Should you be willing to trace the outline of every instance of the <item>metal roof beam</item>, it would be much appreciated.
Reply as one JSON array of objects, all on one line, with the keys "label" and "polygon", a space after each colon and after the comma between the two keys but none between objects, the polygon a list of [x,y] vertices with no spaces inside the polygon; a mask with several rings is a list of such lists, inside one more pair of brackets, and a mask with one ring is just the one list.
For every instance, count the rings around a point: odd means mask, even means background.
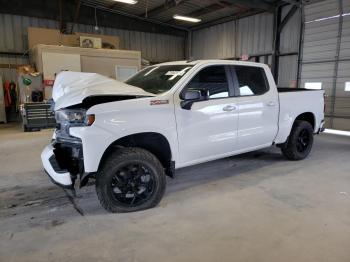
[{"label": "metal roof beam", "polygon": [[287,3],[287,4],[300,6],[301,3],[297,0],[283,0],[283,2]]},{"label": "metal roof beam", "polygon": [[274,5],[261,0],[227,0],[225,1],[230,3],[250,8],[261,10],[273,13],[274,11],[275,6]]},{"label": "metal roof beam", "polygon": [[297,11],[299,9],[298,6],[293,6],[289,11],[280,24],[278,28],[278,32],[281,33],[283,29],[288,22],[291,18]]},{"label": "metal roof beam", "polygon": [[164,3],[164,4],[154,8],[140,15],[141,17],[145,17],[150,18],[157,15],[158,14],[176,7],[186,2],[189,2],[189,0],[179,0],[177,1],[172,1],[169,3],[168,4]]},{"label": "metal roof beam", "polygon": [[199,9],[191,12],[185,15],[193,17],[197,17],[209,14],[222,9],[227,8],[231,8],[235,6],[231,3],[226,2],[228,1],[219,1],[210,5]]},{"label": "metal roof beam", "polygon": [[264,11],[251,9],[247,11],[242,13],[237,13],[232,15],[217,19],[198,25],[193,26],[189,28],[190,30],[194,31],[209,27],[220,24],[225,23],[242,18],[258,14],[263,12]]}]

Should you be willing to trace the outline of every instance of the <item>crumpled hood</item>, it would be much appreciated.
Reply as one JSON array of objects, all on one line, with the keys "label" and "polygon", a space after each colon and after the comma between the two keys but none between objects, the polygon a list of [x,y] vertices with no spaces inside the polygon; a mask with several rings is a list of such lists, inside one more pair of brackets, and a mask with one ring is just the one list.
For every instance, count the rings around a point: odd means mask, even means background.
[{"label": "crumpled hood", "polygon": [[53,88],[52,97],[55,103],[55,110],[81,103],[86,98],[92,96],[106,96],[110,95],[137,96],[156,96],[153,94],[147,92],[140,88],[126,84],[111,78],[95,73],[83,73],[79,72],[63,71],[56,76],[55,82]]}]

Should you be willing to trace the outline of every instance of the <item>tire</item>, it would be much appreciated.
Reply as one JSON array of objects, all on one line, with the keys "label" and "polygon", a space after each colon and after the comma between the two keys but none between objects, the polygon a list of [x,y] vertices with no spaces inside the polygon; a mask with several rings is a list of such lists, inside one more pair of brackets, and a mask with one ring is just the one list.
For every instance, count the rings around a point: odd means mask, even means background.
[{"label": "tire", "polygon": [[311,151],[313,143],[313,129],[310,123],[305,121],[301,121],[297,120],[294,124],[288,139],[281,147],[281,150],[283,154],[287,159],[295,161],[304,159],[308,156]]},{"label": "tire", "polygon": [[156,206],[160,201],[165,193],[166,183],[166,178],[163,167],[160,162],[153,154],[146,150],[139,148],[122,148],[112,153],[102,166],[96,175],[96,190],[98,198],[101,204],[107,211],[115,213],[133,212],[148,209]]}]

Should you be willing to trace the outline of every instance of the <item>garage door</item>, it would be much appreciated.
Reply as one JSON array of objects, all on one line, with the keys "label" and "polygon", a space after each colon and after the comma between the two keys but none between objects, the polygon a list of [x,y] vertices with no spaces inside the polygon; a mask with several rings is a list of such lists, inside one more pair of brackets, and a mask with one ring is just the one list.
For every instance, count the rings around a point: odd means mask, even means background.
[{"label": "garage door", "polygon": [[305,6],[304,10],[305,18],[303,45],[303,52],[301,66],[301,76],[300,83],[302,87],[313,89],[324,88],[326,95],[326,126],[330,128],[350,131],[350,0],[327,0]]}]

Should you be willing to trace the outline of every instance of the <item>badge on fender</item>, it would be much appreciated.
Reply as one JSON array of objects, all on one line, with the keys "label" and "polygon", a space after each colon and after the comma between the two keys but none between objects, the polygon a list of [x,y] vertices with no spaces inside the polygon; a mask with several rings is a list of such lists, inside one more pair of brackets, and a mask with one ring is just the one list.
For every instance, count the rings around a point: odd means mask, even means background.
[{"label": "badge on fender", "polygon": [[169,100],[151,100],[150,103],[150,105],[158,105],[169,104]]}]

